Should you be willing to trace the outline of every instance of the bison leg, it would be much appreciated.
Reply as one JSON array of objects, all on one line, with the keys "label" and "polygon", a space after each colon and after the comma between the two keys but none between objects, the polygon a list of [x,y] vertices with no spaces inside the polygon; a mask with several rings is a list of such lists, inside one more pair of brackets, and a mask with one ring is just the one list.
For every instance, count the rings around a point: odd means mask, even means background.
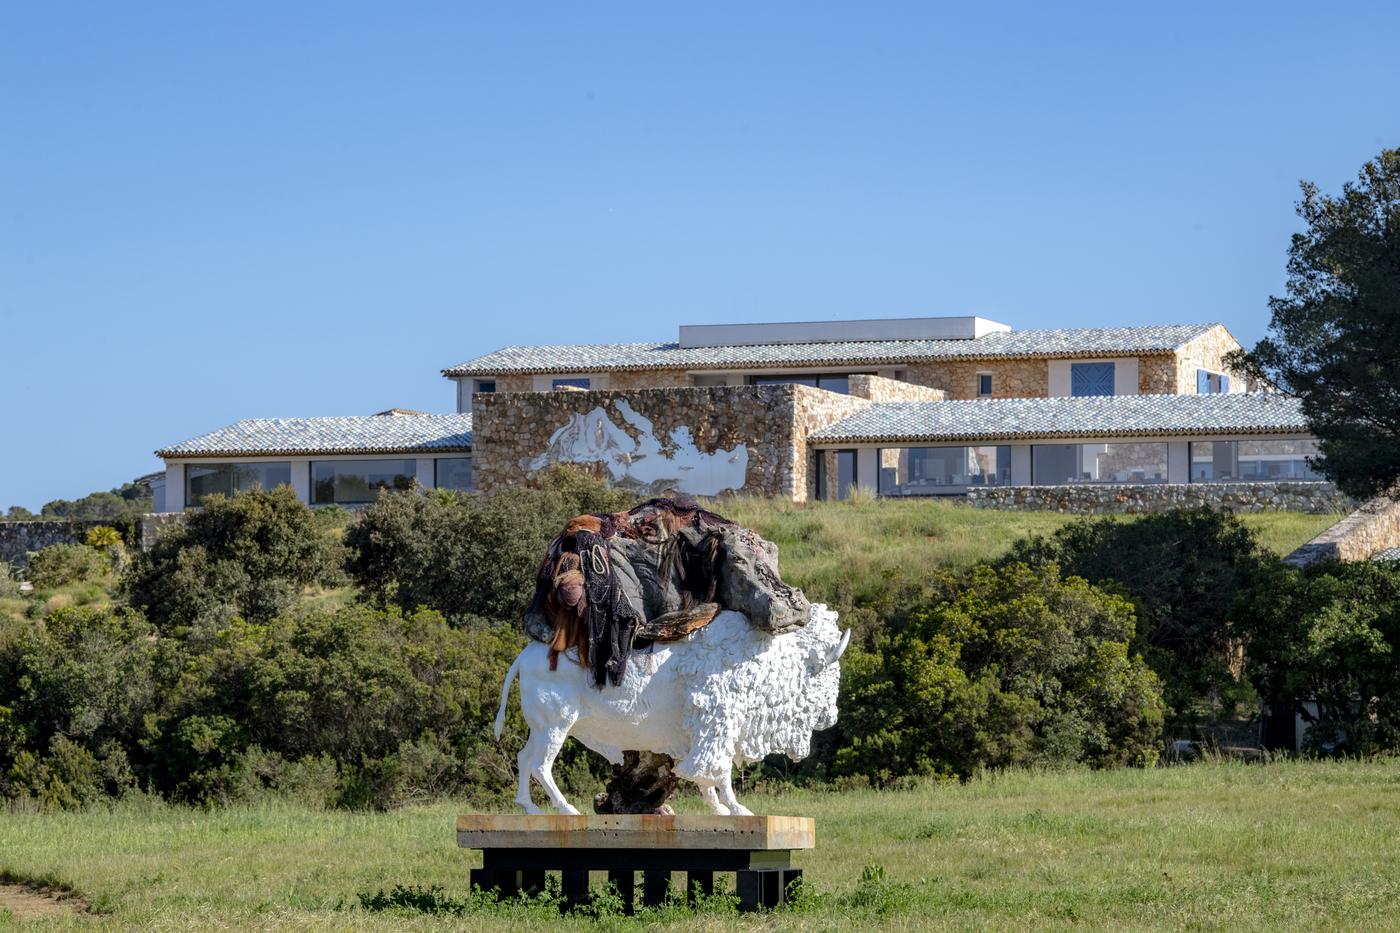
[{"label": "bison leg", "polygon": [[551,802],[560,813],[578,816],[581,812],[567,802],[552,778],[552,766],[567,737],[569,729],[572,725],[572,721],[565,726],[548,729],[542,757],[533,771],[535,777],[544,789]]},{"label": "bison leg", "polygon": [[729,815],[729,809],[720,803],[716,787],[712,784],[698,784],[701,792],[702,799],[712,813],[718,815]]},{"label": "bison leg", "polygon": [[730,773],[726,772],[722,779],[718,784],[718,791],[721,802],[727,807],[731,815],[742,816],[748,816],[753,815],[751,811],[738,802],[735,796]]},{"label": "bison leg", "polygon": [[526,743],[517,755],[518,773],[518,789],[515,801],[529,814],[539,814],[541,810],[532,800],[530,784],[532,773],[537,770],[542,752],[542,742],[537,741],[537,736],[542,736],[541,731],[532,729]]}]

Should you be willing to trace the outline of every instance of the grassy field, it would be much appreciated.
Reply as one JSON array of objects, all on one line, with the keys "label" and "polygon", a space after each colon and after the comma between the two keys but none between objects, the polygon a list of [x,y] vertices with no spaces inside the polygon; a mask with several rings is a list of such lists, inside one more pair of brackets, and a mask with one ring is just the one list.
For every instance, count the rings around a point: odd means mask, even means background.
[{"label": "grassy field", "polygon": [[[818,820],[819,848],[800,856],[811,894],[807,906],[756,919],[716,905],[698,914],[675,908],[634,917],[560,921],[549,905],[501,907],[453,916],[363,911],[357,895],[398,884],[437,886],[458,897],[478,856],[454,848],[452,803],[443,803],[384,814],[311,811],[278,804],[205,812],[143,802],[89,812],[0,816],[0,876],[70,887],[91,905],[91,912],[28,919],[23,929],[451,929],[628,928],[640,924],[678,929],[1179,928],[1400,928],[1400,760],[1362,763],[1205,764],[1162,769],[1051,773],[1021,772],[900,792],[796,792],[747,798],[756,812],[811,815]],[[882,866],[885,882],[861,882],[864,868]]]},{"label": "grassy field", "polygon": [[[722,503],[721,510],[726,516],[754,529],[779,546],[784,579],[823,597],[842,586],[855,587],[854,602],[862,601],[861,585],[878,585],[885,575],[910,576],[931,568],[964,566],[1003,555],[1016,539],[1032,534],[1047,534],[1080,516],[1046,512],[1013,512],[975,509],[959,502],[888,499],[814,503],[803,505],[767,500],[741,498]],[[1244,515],[1241,520],[1258,534],[1262,545],[1282,557],[1342,518],[1338,515],[1313,515],[1279,512]]]}]

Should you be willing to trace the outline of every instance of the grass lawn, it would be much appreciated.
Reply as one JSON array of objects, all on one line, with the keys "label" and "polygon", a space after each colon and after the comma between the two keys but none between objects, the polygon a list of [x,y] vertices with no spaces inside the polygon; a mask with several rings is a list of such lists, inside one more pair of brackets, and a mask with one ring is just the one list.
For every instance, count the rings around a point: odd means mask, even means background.
[{"label": "grass lawn", "polygon": [[[1046,512],[1019,512],[976,509],[964,503],[952,501],[862,498],[844,502],[820,502],[801,505],[771,500],[740,498],[718,504],[721,513],[755,530],[779,546],[784,579],[823,599],[844,586],[857,604],[867,595],[861,588],[878,586],[885,575],[912,576],[930,568],[964,566],[1003,555],[1016,539],[1032,534],[1046,534],[1083,516]],[[1254,513],[1241,519],[1260,536],[1261,544],[1278,555],[1285,555],[1344,517],[1290,513]],[[1131,515],[1117,520],[1132,521]]]},{"label": "grass lawn", "polygon": [[[399,884],[438,885],[460,896],[475,855],[454,848],[452,803],[427,805],[385,814],[319,812],[278,804],[204,812],[145,802],[89,812],[0,816],[0,876],[70,886],[93,906],[94,915],[36,917],[23,929],[449,929],[628,928],[643,924],[677,929],[1180,928],[1400,928],[1400,760],[1361,763],[1208,764],[1150,770],[1022,772],[901,792],[789,792],[746,799],[757,812],[816,816],[819,848],[798,857],[813,896],[805,908],[753,918],[717,908],[697,914],[675,909],[624,919],[559,921],[550,906],[517,906],[456,916],[365,912],[356,895]],[[862,869],[882,865],[887,882],[861,884]]]}]

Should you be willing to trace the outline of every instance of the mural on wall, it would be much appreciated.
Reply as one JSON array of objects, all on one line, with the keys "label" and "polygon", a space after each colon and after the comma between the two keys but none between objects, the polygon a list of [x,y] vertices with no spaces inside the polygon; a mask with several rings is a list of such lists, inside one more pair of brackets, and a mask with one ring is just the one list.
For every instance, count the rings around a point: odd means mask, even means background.
[{"label": "mural on wall", "polygon": [[638,432],[636,439],[611,418],[601,405],[586,413],[573,413],[566,424],[552,434],[545,451],[529,462],[530,471],[537,471],[555,463],[602,463],[612,485],[652,496],[673,490],[698,495],[713,496],[727,490],[739,491],[745,485],[749,453],[743,444],[706,453],[699,450],[688,427],[681,426],[659,440],[652,422],[637,412],[623,399],[614,403],[623,422]]}]

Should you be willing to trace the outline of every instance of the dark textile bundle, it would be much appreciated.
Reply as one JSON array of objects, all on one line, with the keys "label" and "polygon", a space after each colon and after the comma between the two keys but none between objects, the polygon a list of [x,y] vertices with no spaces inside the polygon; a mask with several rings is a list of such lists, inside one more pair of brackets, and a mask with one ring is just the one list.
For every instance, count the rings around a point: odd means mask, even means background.
[{"label": "dark textile bundle", "polygon": [[588,659],[597,687],[610,680],[615,687],[622,681],[637,626],[641,618],[621,593],[604,537],[589,531],[575,532],[574,538],[583,567]]}]

